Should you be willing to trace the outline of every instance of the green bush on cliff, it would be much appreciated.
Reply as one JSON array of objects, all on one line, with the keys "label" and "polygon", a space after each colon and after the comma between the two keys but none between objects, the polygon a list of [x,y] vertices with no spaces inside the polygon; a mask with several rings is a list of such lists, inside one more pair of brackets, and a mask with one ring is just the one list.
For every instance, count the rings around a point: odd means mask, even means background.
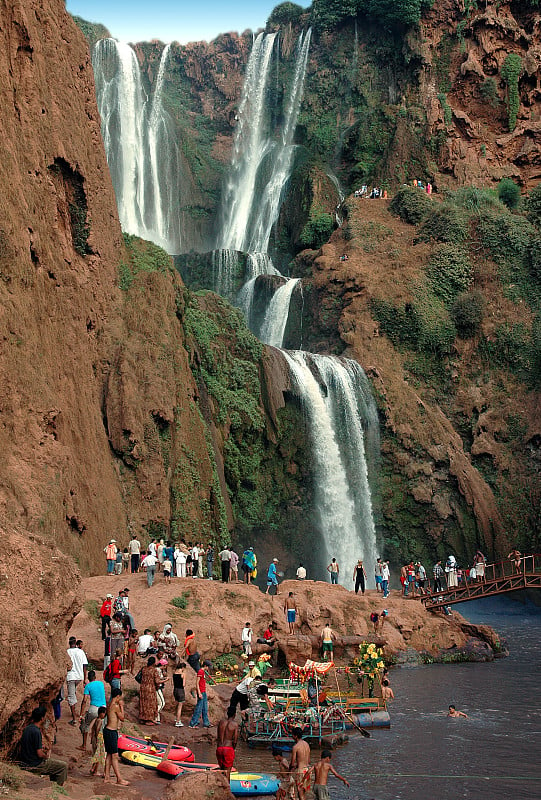
[{"label": "green bush on cliff", "polygon": [[498,185],[498,196],[502,203],[508,208],[512,210],[516,209],[518,207],[520,200],[520,188],[511,178],[503,178]]},{"label": "green bush on cliff", "polygon": [[530,245],[528,249],[527,258],[529,272],[535,282],[541,284],[541,236],[537,235],[532,238]]},{"label": "green bush on cliff", "polygon": [[464,339],[474,336],[479,330],[483,321],[484,305],[485,305],[483,295],[477,291],[461,293],[455,300],[450,310],[451,318],[457,330],[459,336]]},{"label": "green bush on cliff", "polygon": [[451,303],[459,293],[463,292],[469,288],[473,280],[473,268],[467,252],[464,248],[450,244],[442,244],[433,251],[427,267],[427,271],[434,293],[446,303]]},{"label": "green bush on cliff", "polygon": [[398,307],[384,300],[376,299],[371,302],[371,310],[380,325],[380,329],[394,344],[404,346],[417,351],[440,357],[449,353],[456,334],[455,328],[447,310],[442,302],[426,287],[420,285],[416,287],[414,302]]},{"label": "green bush on cliff", "polygon": [[541,183],[538,183],[531,191],[525,200],[525,208],[529,221],[538,227],[541,227]]},{"label": "green bush on cliff", "polygon": [[311,209],[309,218],[300,234],[300,240],[305,247],[313,249],[318,249],[327,242],[334,228],[334,222],[332,216],[320,209],[315,208]]},{"label": "green bush on cliff", "polygon": [[434,205],[422,221],[417,236],[417,240],[427,242],[434,240],[454,244],[462,244],[467,239],[469,231],[468,221],[468,217],[466,213],[450,204],[445,203],[440,205]]},{"label": "green bush on cliff", "polygon": [[520,106],[520,98],[518,86],[519,77],[522,71],[522,58],[516,53],[509,53],[506,58],[502,67],[501,74],[507,86],[508,127],[511,132],[515,129],[517,117]]},{"label": "green bush on cliff", "polygon": [[274,8],[267,21],[267,27],[272,28],[284,26],[291,23],[296,23],[305,11],[303,7],[297,4],[290,2],[283,2]]},{"label": "green bush on cliff", "polygon": [[126,291],[130,289],[137,275],[142,272],[160,272],[164,274],[175,272],[171,258],[163,249],[151,242],[141,239],[136,236],[125,233],[123,235],[126,257],[119,266],[119,282],[120,288]]},{"label": "green bush on cliff", "polygon": [[419,224],[433,206],[433,201],[422,190],[417,188],[404,186],[400,188],[393,198],[390,204],[390,210],[398,216],[405,222],[414,225]]},{"label": "green bush on cliff", "polygon": [[509,267],[512,273],[517,273],[525,263],[527,255],[535,229],[527,219],[521,216],[508,213],[499,213],[488,210],[477,218],[476,232],[480,245],[497,265]]},{"label": "green bush on cliff", "polygon": [[491,208],[501,210],[501,206],[495,191],[490,189],[469,186],[462,187],[453,192],[449,193],[447,200],[461,208],[475,212],[480,212],[484,209]]}]

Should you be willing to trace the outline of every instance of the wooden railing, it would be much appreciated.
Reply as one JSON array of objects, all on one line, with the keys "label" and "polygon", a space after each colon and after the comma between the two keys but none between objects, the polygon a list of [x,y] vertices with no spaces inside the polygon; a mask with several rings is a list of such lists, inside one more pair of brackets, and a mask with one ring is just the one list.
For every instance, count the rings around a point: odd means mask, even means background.
[{"label": "wooden railing", "polygon": [[449,587],[441,591],[428,594],[420,598],[428,609],[435,609],[454,604],[484,597],[515,591],[526,588],[541,588],[541,553],[530,555],[521,555],[519,560],[506,559],[492,564],[485,565],[485,575],[472,580],[463,579],[459,586]]}]

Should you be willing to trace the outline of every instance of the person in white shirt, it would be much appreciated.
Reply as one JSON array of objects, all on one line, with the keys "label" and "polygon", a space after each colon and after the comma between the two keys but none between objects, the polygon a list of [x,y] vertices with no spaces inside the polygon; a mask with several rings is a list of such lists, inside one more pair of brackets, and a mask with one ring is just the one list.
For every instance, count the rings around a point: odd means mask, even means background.
[{"label": "person in white shirt", "polygon": [[139,571],[140,560],[141,544],[134,533],[128,545],[128,550],[130,554],[131,562],[131,573],[133,574]]},{"label": "person in white shirt", "polygon": [[230,575],[230,571],[231,551],[227,547],[223,547],[225,548],[219,553],[219,557],[221,561],[221,579],[223,583],[229,582]]},{"label": "person in white shirt", "polygon": [[142,566],[146,568],[147,579],[147,583],[148,587],[152,587],[154,580],[157,563],[158,565],[158,560],[156,556],[149,550],[148,554],[145,557],[142,562]]},{"label": "person in white shirt", "polygon": [[383,595],[385,598],[389,596],[389,585],[390,575],[389,562],[383,562],[381,567],[382,581],[382,585]]},{"label": "person in white shirt", "polygon": [[241,712],[247,710],[249,706],[249,700],[248,693],[250,684],[255,680],[248,673],[234,690],[230,702],[229,708],[236,714],[237,705],[240,704]]},{"label": "person in white shirt", "polygon": [[307,575],[306,570],[301,562],[296,572],[296,576],[298,580],[305,580]]},{"label": "person in white shirt", "polygon": [[149,649],[152,648],[154,640],[152,635],[150,629],[145,629],[143,634],[139,636],[138,641],[137,647],[137,651],[138,655],[144,657]]},{"label": "person in white shirt", "polygon": [[86,684],[88,661],[85,653],[82,647],[78,647],[76,637],[70,637],[67,652],[68,656],[71,660],[71,667],[68,671],[66,677],[68,692],[67,698],[72,717],[69,724],[75,726],[77,721],[76,706],[77,708],[77,698],[76,693],[78,684],[82,681]]},{"label": "person in white shirt", "polygon": [[199,557],[199,548],[196,543],[193,547],[191,552],[192,558],[192,575],[195,579],[197,577]]},{"label": "person in white shirt", "polygon": [[251,645],[253,633],[250,622],[247,622],[242,630],[241,637],[243,651],[246,656],[250,656],[252,653],[252,649]]},{"label": "person in white shirt", "polygon": [[186,577],[186,559],[187,557],[185,552],[177,546],[175,550],[174,554],[176,569],[176,573],[177,577],[182,578]]}]

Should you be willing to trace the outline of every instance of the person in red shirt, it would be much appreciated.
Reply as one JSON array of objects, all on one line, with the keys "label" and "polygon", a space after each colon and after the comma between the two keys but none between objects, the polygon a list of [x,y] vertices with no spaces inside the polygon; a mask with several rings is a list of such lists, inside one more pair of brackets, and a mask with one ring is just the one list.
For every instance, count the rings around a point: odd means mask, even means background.
[{"label": "person in red shirt", "polygon": [[102,640],[105,641],[106,637],[106,630],[108,622],[110,622],[111,618],[113,594],[107,594],[106,598],[103,602],[100,611],[102,634]]},{"label": "person in red shirt", "polygon": [[198,727],[199,721],[202,715],[204,727],[209,728],[211,725],[208,716],[208,702],[206,688],[206,675],[213,664],[209,660],[205,660],[202,668],[198,670],[197,675],[196,684],[197,702],[189,725],[190,729]]}]

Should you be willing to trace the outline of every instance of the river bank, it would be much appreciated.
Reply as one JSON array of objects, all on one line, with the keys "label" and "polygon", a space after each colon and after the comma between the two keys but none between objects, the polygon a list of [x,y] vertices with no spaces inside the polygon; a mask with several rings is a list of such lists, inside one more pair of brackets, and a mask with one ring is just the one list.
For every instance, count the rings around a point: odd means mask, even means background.
[{"label": "river bank", "polygon": [[[324,624],[329,621],[338,636],[335,659],[338,663],[350,663],[361,639],[376,640],[384,647],[388,661],[413,661],[429,656],[432,660],[462,653],[465,658],[468,646],[476,659],[484,653],[487,659],[492,659],[499,637],[489,626],[470,623],[455,613],[448,617],[426,612],[418,600],[406,600],[396,590],[385,600],[373,590],[357,596],[343,587],[317,582],[286,581],[280,587],[280,594],[274,598],[264,594],[256,587],[196,579],[178,579],[167,586],[160,575],[152,588],[148,588],[144,575],[100,576],[82,580],[83,608],[74,621],[70,634],[82,639],[90,662],[100,669],[104,649],[95,613],[107,593],[115,594],[126,586],[130,589],[130,607],[140,632],[146,627],[161,630],[166,622],[171,622],[180,639],[188,626],[195,631],[201,656],[216,659],[220,654],[239,651],[241,629],[246,621],[250,621],[257,637],[272,619],[276,622],[280,661],[293,660],[303,664],[305,657],[318,657],[318,634]],[[155,775],[139,768],[123,766],[123,773],[133,784],[120,795],[114,785],[106,785],[88,776],[89,757],[77,750],[80,740],[79,732],[68,725],[68,710],[65,702],[53,754],[70,762],[66,792],[74,800],[87,800],[108,795],[132,800],[161,797],[165,787]],[[138,688],[132,676],[126,676],[123,682],[127,713],[126,731],[138,735],[159,732],[159,738],[166,740],[171,736],[194,751],[197,759],[212,759],[216,729],[174,729],[173,702],[168,689],[161,728],[144,728],[138,725]],[[209,693],[211,723],[218,721],[234,686],[234,682],[213,687]],[[299,634],[287,635],[283,601],[290,591],[294,592],[299,615]],[[21,794],[11,792],[15,798],[31,790],[33,797],[48,797],[51,789],[47,781],[23,773]],[[247,753],[241,748],[242,766],[270,770],[268,753]],[[369,619],[371,611],[385,608],[390,612],[381,637],[374,637]],[[193,679],[188,669],[187,694],[184,716],[186,724],[194,702],[190,695]],[[393,671],[393,686],[396,675],[406,675],[409,670]],[[338,752],[349,752],[351,745]]]}]

